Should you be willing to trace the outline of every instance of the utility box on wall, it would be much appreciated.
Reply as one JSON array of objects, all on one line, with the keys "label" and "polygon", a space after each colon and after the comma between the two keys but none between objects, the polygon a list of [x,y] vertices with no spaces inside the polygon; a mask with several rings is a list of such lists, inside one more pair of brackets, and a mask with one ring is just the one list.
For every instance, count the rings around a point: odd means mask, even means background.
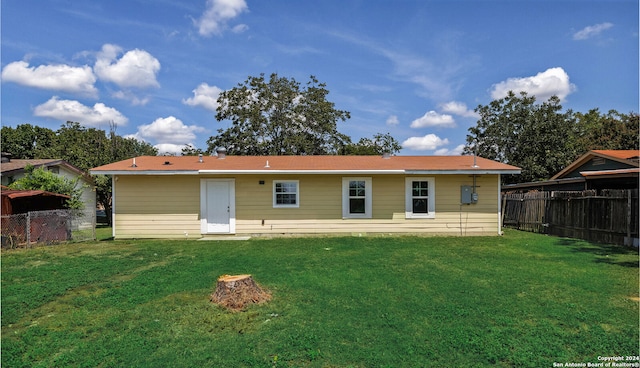
[{"label": "utility box on wall", "polygon": [[463,185],[462,187],[461,185],[461,204],[473,204],[477,203],[478,199],[478,195],[474,191],[472,186],[467,185]]}]

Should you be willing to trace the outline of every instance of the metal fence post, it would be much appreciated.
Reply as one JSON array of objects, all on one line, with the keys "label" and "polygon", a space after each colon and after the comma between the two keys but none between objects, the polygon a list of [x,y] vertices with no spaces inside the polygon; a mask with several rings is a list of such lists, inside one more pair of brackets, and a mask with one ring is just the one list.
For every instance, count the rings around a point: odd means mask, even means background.
[{"label": "metal fence post", "polygon": [[27,247],[31,248],[31,212],[27,212],[26,221],[26,237]]},{"label": "metal fence post", "polygon": [[632,192],[631,190],[627,190],[627,219],[626,224],[627,236],[625,240],[624,238],[624,245],[627,246],[632,246],[633,244],[633,240],[631,236],[632,218]]}]

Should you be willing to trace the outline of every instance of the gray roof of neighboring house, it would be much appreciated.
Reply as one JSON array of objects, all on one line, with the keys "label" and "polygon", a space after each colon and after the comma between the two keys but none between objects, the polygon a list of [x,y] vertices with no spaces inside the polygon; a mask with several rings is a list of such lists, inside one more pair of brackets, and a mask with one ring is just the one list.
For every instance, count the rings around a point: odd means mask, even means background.
[{"label": "gray roof of neighboring house", "polygon": [[[61,159],[11,159],[8,161],[4,160],[0,164],[0,175],[4,176],[6,175],[17,174],[23,172],[27,165],[31,165],[35,167],[54,167],[58,166],[63,167],[72,172],[74,172],[78,175],[83,177],[86,181],[91,182],[93,181],[90,176],[79,168]],[[2,159],[5,159],[4,154]]]}]

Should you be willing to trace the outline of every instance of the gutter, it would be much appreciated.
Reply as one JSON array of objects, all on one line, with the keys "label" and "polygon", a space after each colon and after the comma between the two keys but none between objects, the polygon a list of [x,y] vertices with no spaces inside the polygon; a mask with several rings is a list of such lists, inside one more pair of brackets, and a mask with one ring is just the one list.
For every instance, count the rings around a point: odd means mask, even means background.
[{"label": "gutter", "polygon": [[140,171],[128,170],[104,171],[95,171],[91,170],[88,172],[92,175],[197,175],[200,173],[197,171],[190,170],[186,170],[180,171],[181,170],[170,171],[138,170]]},{"label": "gutter", "polygon": [[324,174],[331,175],[391,175],[395,174],[418,175],[477,175],[500,174],[520,174],[521,170],[276,170],[263,169],[259,170],[182,170],[165,171],[151,170],[139,170],[93,171],[92,169],[89,174],[96,175],[214,175],[236,175],[259,174],[277,174],[290,175],[294,174],[301,175]]}]

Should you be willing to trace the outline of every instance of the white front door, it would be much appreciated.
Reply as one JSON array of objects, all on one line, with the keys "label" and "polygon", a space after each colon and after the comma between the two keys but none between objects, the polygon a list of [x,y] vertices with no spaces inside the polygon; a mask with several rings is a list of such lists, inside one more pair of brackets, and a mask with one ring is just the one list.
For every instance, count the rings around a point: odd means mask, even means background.
[{"label": "white front door", "polygon": [[231,233],[235,232],[235,183],[234,179],[201,179],[201,231],[203,234],[222,233]]}]

